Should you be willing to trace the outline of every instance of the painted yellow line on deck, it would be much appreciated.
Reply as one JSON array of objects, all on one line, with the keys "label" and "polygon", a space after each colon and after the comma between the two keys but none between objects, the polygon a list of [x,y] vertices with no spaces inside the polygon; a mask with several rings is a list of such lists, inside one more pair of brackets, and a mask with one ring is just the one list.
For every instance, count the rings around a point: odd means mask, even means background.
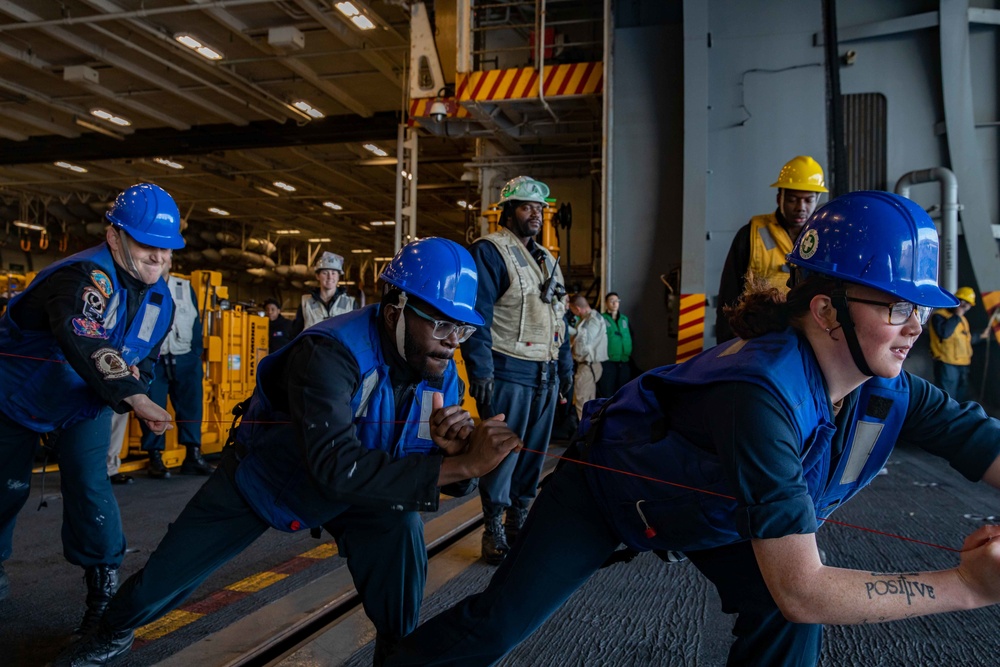
[{"label": "painted yellow line on deck", "polygon": [[161,618],[136,630],[136,638],[144,640],[152,640],[160,638],[170,633],[203,617],[204,614],[197,613],[181,610],[174,610]]},{"label": "painted yellow line on deck", "polygon": [[270,572],[264,572],[233,583],[225,589],[240,592],[252,593],[263,589],[287,577],[287,574]]},{"label": "painted yellow line on deck", "polygon": [[300,555],[302,558],[325,559],[337,555],[337,548],[335,543],[330,542],[322,544]]}]

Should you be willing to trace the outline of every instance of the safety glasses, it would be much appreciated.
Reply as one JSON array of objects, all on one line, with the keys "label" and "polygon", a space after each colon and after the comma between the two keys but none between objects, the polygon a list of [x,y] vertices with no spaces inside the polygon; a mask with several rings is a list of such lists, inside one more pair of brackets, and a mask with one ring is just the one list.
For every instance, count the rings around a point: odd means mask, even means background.
[{"label": "safety glasses", "polygon": [[459,343],[465,342],[476,330],[475,326],[445,321],[438,320],[428,315],[409,303],[405,305],[417,314],[417,315],[426,320],[434,323],[434,328],[432,334],[433,338],[439,340],[444,340],[448,338],[453,334],[456,334]]},{"label": "safety glasses", "polygon": [[916,311],[918,321],[921,325],[925,325],[929,318],[932,311],[932,307],[919,306],[910,302],[901,301],[897,302],[884,302],[851,297],[846,297],[846,300],[850,302],[862,303],[886,307],[889,311],[888,322],[891,325],[901,325],[906,323]]}]

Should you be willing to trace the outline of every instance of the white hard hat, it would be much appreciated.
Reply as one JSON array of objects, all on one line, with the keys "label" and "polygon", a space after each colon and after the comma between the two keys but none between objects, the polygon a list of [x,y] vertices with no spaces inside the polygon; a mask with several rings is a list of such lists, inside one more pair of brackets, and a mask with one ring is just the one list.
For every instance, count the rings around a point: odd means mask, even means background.
[{"label": "white hard hat", "polygon": [[314,272],[327,269],[332,270],[336,270],[343,274],[343,270],[344,258],[337,254],[330,252],[323,252],[313,268]]}]

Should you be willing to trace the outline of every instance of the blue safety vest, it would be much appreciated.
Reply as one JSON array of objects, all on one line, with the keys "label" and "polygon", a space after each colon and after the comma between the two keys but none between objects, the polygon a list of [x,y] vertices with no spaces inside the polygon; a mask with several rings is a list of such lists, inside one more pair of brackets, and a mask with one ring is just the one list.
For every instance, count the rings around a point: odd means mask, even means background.
[{"label": "blue safety vest", "polygon": [[[281,372],[286,357],[295,346],[289,345],[263,359],[258,368],[257,386],[235,437],[241,457],[236,474],[237,484],[244,497],[259,515],[275,528],[290,532],[322,525],[347,508],[349,504],[332,502],[314,480],[287,424],[291,416],[275,408],[265,389],[271,377]],[[397,417],[389,367],[383,355],[378,328],[380,306],[376,304],[319,323],[303,331],[299,336],[323,336],[337,340],[349,350],[358,365],[361,381],[351,400],[356,436],[367,449],[384,451],[396,460],[412,454],[436,453],[427,421],[431,411],[433,393],[442,393],[445,406],[459,404],[458,378],[454,360],[448,363],[441,387],[436,388],[423,381],[418,384],[398,439],[394,438]],[[322,367],[313,371],[322,374]]]},{"label": "blue safety vest", "polygon": [[[22,330],[11,316],[19,301],[54,272],[71,264],[85,262],[101,267],[91,272],[91,299],[82,310],[88,316],[74,321],[96,328],[103,328],[104,347],[119,353],[127,366],[136,365],[148,356],[166,333],[170,325],[173,309],[171,297],[162,278],[148,289],[131,323],[127,326],[127,290],[119,283],[113,257],[104,243],[54,263],[41,271],[24,291],[13,298],[0,322],[0,351],[10,355],[0,362],[0,410],[12,420],[36,432],[45,433],[95,417],[106,404],[68,362],[54,335],[47,331]],[[100,367],[100,359],[93,361]]]},{"label": "blue safety vest", "polygon": [[670,392],[720,382],[750,382],[773,393],[797,431],[803,476],[818,519],[823,519],[870,482],[885,464],[899,435],[908,408],[909,380],[905,373],[894,379],[871,378],[862,387],[849,417],[843,452],[832,471],[831,441],[836,431],[820,368],[807,341],[791,329],[745,341],[737,339],[704,352],[683,364],[667,366],[648,372],[622,388],[609,402],[589,402],[578,433],[587,434],[590,462],[643,478],[586,467],[587,476],[596,498],[629,547],[639,550],[698,550],[743,541],[737,529],[737,503],[713,445],[691,442],[670,429],[659,400],[669,400]]}]

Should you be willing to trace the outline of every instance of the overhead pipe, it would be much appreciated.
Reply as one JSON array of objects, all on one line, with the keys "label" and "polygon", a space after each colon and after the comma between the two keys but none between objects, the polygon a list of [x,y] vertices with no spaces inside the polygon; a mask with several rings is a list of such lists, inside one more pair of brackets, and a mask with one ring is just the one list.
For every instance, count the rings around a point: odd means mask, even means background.
[{"label": "overhead pipe", "polygon": [[958,231],[958,214],[960,207],[958,200],[958,185],[956,176],[949,168],[937,167],[908,172],[899,179],[894,188],[896,193],[909,198],[910,188],[914,185],[936,181],[941,183],[942,218],[942,251],[944,268],[941,280],[945,289],[954,293],[958,286],[957,265]]},{"label": "overhead pipe", "polygon": [[545,39],[544,35],[545,27],[545,6],[546,0],[536,0],[536,22],[539,26],[536,36],[536,46],[537,50],[536,63],[538,66],[538,91],[539,99],[546,110],[557,124],[559,119],[549,105],[544,96],[544,61]]}]

